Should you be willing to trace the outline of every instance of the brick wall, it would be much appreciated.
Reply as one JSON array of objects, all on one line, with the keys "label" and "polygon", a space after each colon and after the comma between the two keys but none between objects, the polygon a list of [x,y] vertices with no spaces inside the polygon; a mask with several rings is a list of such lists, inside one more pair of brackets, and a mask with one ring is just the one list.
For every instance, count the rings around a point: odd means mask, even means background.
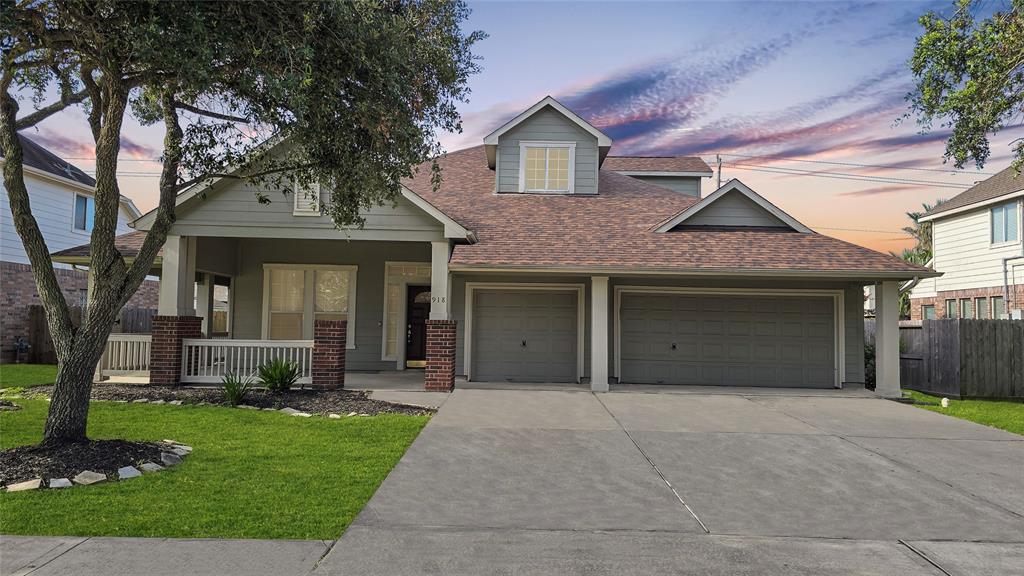
[{"label": "brick wall", "polygon": [[164,316],[158,315],[153,318],[152,329],[152,339],[150,363],[150,383],[156,385],[176,385],[180,383],[182,356],[181,340],[188,338],[201,338],[201,318],[197,316]]},{"label": "brick wall", "polygon": [[426,350],[425,389],[429,391],[451,391],[454,387],[455,365],[456,329],[456,320],[428,320],[426,324],[427,334]]},{"label": "brick wall", "polygon": [[339,321],[331,320],[314,320],[314,340],[312,374],[313,388],[320,389],[336,389],[344,387],[345,373],[347,322],[343,320]]},{"label": "brick wall", "polygon": [[[994,296],[1004,297],[1002,286],[964,290],[942,291],[936,293],[936,296],[928,298],[912,298],[910,302],[911,320],[922,320],[922,307],[926,305],[934,305],[937,319],[946,318],[946,300],[951,299],[957,300],[958,315],[960,307],[960,299],[968,298],[972,300],[972,307],[975,298],[985,297],[989,312],[988,318],[992,317],[990,298]],[[1006,311],[1024,307],[1024,285],[1009,286],[1010,301],[1006,303]]]},{"label": "brick wall", "polygon": [[[0,361],[10,361],[14,357],[14,344],[18,338],[29,338],[29,323],[28,306],[41,304],[30,265],[21,263],[0,262]],[[88,280],[87,271],[62,268],[55,268],[55,272],[66,301],[70,307],[81,307],[85,302]],[[131,308],[156,308],[158,302],[159,282],[146,280],[125,306]]]}]

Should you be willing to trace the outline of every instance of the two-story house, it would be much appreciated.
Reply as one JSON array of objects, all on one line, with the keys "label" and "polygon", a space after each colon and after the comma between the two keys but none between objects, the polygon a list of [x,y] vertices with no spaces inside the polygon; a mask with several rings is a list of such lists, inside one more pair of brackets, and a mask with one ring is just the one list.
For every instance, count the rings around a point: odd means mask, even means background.
[{"label": "two-story house", "polygon": [[1024,304],[1024,235],[1021,230],[1024,206],[1024,177],[1011,167],[979,183],[927,213],[919,221],[932,223],[933,251],[932,268],[942,273],[941,277],[919,279],[910,285],[911,319],[962,318],[984,319],[1013,317],[1019,318]]},{"label": "two-story house", "polygon": [[[549,96],[502,125],[478,145],[437,158],[443,182],[433,186],[429,163],[401,185],[399,201],[363,211],[365,226],[340,231],[312,200],[328,190],[296,190],[284,196],[238,179],[213,179],[179,194],[177,215],[156,267],[161,276],[159,316],[155,319],[149,381],[159,383],[217,383],[226,372],[249,374],[270,357],[284,357],[299,363],[303,384],[334,388],[366,371],[400,371],[425,365],[422,379],[428,389],[451,390],[457,376],[474,382],[577,383],[602,392],[611,384],[718,385],[836,388],[864,383],[863,286],[878,283],[878,391],[898,395],[898,284],[906,280],[936,275],[931,269],[816,233],[736,179],[701,197],[700,184],[712,172],[700,158],[644,158],[611,156],[612,138]],[[201,338],[203,318],[211,318],[210,296],[219,276],[231,286],[227,339]],[[122,253],[131,258],[156,215],[152,211],[133,223],[138,232],[118,238]],[[56,253],[59,261],[84,263],[89,253],[88,245]],[[260,204],[256,191],[270,196],[270,204]]]},{"label": "two-story house", "polygon": [[[20,135],[23,153],[25,183],[29,194],[31,209],[50,251],[58,251],[88,242],[92,228],[93,212],[94,179],[77,167],[62,159],[24,135]],[[20,237],[14,227],[7,191],[0,180],[0,294],[0,324],[3,328],[0,343],[0,359],[10,360],[16,340],[28,337],[28,306],[39,303],[35,281]],[[66,299],[71,306],[84,306],[87,290],[87,273],[64,263],[54,263]],[[122,198],[118,224],[119,233],[131,232],[128,223],[141,215],[129,198]],[[157,292],[156,282],[147,281],[130,304],[141,307],[155,307]],[[5,161],[0,156],[0,167]]]}]

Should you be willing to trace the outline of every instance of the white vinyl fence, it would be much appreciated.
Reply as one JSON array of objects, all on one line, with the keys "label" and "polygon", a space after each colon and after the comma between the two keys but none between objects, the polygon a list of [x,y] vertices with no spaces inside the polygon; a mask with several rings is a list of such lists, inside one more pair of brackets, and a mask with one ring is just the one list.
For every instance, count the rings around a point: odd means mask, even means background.
[{"label": "white vinyl fence", "polygon": [[105,350],[97,367],[97,374],[100,378],[113,375],[127,375],[148,372],[150,368],[151,334],[115,334],[109,335]]},{"label": "white vinyl fence", "polygon": [[272,360],[279,359],[294,362],[298,367],[300,376],[296,384],[300,386],[312,384],[312,360],[313,340],[244,340],[222,339],[184,339],[182,343],[182,360],[181,383],[207,383],[220,384],[224,376],[229,373],[244,377],[255,377],[260,366]]}]

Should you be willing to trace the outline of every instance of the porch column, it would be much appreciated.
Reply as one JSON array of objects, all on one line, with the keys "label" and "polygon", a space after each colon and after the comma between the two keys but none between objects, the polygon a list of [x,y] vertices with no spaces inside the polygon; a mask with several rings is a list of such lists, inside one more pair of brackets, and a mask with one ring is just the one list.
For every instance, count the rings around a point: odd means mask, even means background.
[{"label": "porch column", "polygon": [[425,389],[432,391],[450,391],[454,388],[455,362],[456,321],[451,319],[449,302],[451,285],[448,267],[450,252],[449,241],[431,242],[431,307],[427,325],[425,383]]},{"label": "porch column", "polygon": [[214,297],[214,275],[209,273],[202,273],[201,279],[196,288],[196,307],[197,315],[202,318],[202,332],[206,338],[210,338],[212,333],[213,325],[213,318],[215,298]]},{"label": "porch column", "polygon": [[891,281],[876,284],[876,339],[875,360],[876,374],[875,378],[876,384],[875,393],[885,397],[897,397],[901,396],[900,379],[899,307],[899,291],[897,282]]},{"label": "porch column", "polygon": [[592,392],[607,392],[609,388],[609,359],[608,355],[609,347],[608,325],[609,305],[609,277],[591,277],[591,356],[590,379]]},{"label": "porch column", "polygon": [[195,315],[194,303],[195,293],[195,266],[196,244],[194,237],[168,235],[163,249],[162,266],[159,292],[158,315],[153,318],[150,366],[150,384],[173,385],[180,383],[182,362],[182,339],[201,338],[201,318]]},{"label": "porch column", "polygon": [[314,320],[314,342],[312,354],[312,387],[316,389],[329,390],[344,388],[346,355],[347,321],[343,320],[321,320]]}]

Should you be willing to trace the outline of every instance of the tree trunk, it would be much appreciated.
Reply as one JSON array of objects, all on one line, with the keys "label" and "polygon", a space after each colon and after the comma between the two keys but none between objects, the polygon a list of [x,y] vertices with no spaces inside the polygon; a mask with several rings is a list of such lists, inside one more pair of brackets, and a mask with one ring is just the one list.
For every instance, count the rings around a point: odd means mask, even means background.
[{"label": "tree trunk", "polygon": [[103,349],[103,345],[92,342],[82,342],[78,340],[74,346],[70,355],[59,367],[45,426],[43,443],[68,442],[83,442],[87,440],[86,427],[93,376],[99,357],[94,351]]}]

